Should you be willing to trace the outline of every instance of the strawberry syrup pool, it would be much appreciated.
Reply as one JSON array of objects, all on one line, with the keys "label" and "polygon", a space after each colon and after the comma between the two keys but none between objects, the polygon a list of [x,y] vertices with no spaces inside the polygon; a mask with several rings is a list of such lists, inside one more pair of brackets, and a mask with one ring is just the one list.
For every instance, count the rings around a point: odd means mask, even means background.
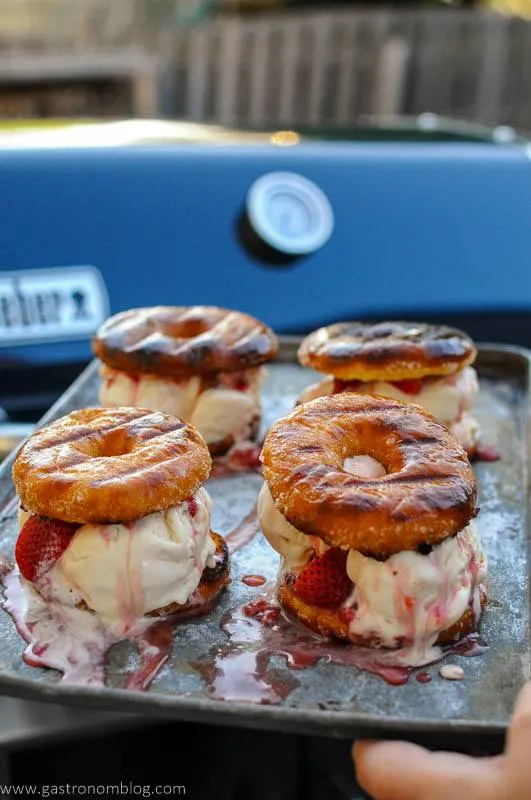
[{"label": "strawberry syrup pool", "polygon": [[[316,665],[320,661],[351,667],[376,675],[390,685],[399,686],[406,684],[413,674],[418,675],[418,682],[429,682],[431,676],[425,670],[425,664],[419,669],[397,665],[395,653],[350,645],[324,639],[303,628],[294,620],[289,618],[274,602],[274,587],[271,586],[252,602],[222,617],[221,628],[227,635],[227,642],[211,654],[211,659],[195,664],[207,682],[210,696],[216,699],[272,704],[283,701],[300,683],[296,676],[274,668],[271,661],[276,657],[283,659],[289,670],[297,672]],[[481,655],[486,649],[477,635],[471,635],[451,646],[440,649],[439,655],[429,666],[452,654],[468,657]]]},{"label": "strawberry syrup pool", "polygon": [[[146,690],[170,656],[174,627],[185,620],[170,617],[162,619],[144,618],[139,620],[126,631],[118,631],[105,624],[94,614],[81,608],[69,607],[56,602],[45,602],[25,584],[16,568],[10,571],[4,579],[4,608],[10,614],[21,637],[27,643],[22,658],[28,666],[55,669],[62,673],[62,682],[66,684],[105,686],[105,663],[107,654],[112,646],[123,640],[128,640],[135,644],[139,658],[139,665],[125,676],[124,688],[132,690]],[[209,604],[205,602],[186,616],[186,620],[209,611]]]}]

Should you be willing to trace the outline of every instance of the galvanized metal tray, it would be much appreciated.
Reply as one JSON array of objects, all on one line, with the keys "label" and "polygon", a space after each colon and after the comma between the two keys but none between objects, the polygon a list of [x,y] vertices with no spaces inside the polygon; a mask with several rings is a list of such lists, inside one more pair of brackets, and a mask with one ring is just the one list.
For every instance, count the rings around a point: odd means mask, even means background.
[{"label": "galvanized metal tray", "polygon": [[[478,520],[490,565],[489,603],[480,632],[489,649],[477,658],[451,657],[465,669],[465,680],[456,684],[440,679],[437,666],[428,669],[434,679],[426,685],[413,680],[402,686],[390,686],[377,676],[326,660],[326,647],[316,665],[294,671],[288,668],[285,657],[261,652],[238,618],[238,609],[258,596],[264,587],[249,587],[241,581],[243,576],[256,572],[274,582],[279,560],[260,533],[233,556],[232,584],[213,613],[176,627],[171,658],[146,693],[120,689],[137,656],[128,642],[115,646],[108,659],[106,688],[79,687],[60,684],[58,672],[28,667],[21,659],[23,644],[8,614],[0,610],[0,693],[73,705],[178,719],[344,737],[360,735],[400,736],[427,741],[433,734],[454,743],[466,736],[486,739],[504,736],[517,692],[531,673],[528,588],[529,562],[528,546],[529,354],[522,349],[485,345],[480,348],[477,366],[482,384],[477,411],[487,440],[499,450],[500,461],[476,464],[480,485],[480,514]],[[264,426],[287,411],[302,388],[315,380],[314,374],[295,365],[296,339],[285,339],[265,389]],[[208,487],[215,501],[214,528],[224,534],[236,527],[253,507],[262,479],[254,473],[210,480]],[[0,552],[11,557],[16,537],[16,500],[10,474],[12,457],[0,468]],[[95,405],[98,386],[97,365],[92,364],[49,412],[43,423],[81,406]],[[228,647],[231,651],[231,670],[236,661],[260,664],[260,674],[238,676],[226,671]],[[255,694],[253,681],[267,691]]]}]

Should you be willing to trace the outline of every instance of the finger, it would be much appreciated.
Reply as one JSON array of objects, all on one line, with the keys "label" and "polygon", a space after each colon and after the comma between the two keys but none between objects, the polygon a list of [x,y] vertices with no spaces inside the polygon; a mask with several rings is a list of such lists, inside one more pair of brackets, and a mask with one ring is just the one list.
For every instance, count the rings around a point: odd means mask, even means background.
[{"label": "finger", "polygon": [[506,752],[507,756],[507,794],[513,800],[528,799],[531,795],[531,682],[524,686],[517,700],[508,736]]},{"label": "finger", "polygon": [[404,742],[357,742],[354,746],[353,753],[358,781],[364,790],[377,800],[447,800],[451,798],[466,798],[470,800],[500,800],[503,774],[501,759],[477,759],[453,753],[433,753],[415,745]]}]

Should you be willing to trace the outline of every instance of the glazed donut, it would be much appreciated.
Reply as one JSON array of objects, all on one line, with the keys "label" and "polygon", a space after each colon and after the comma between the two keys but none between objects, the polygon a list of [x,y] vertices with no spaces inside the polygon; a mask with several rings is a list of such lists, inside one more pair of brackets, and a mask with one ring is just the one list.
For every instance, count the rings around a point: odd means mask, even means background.
[{"label": "glazed donut", "polygon": [[441,375],[448,375],[457,372],[473,362],[476,356],[476,349],[472,340],[465,333],[453,328],[422,323],[397,321],[377,323],[343,322],[324,327],[312,333],[304,339],[299,348],[298,356],[301,363],[320,372],[330,374],[342,380],[379,381],[397,381]]},{"label": "glazed donut", "polygon": [[[307,603],[296,594],[290,584],[282,581],[278,589],[278,598],[284,609],[309,628],[324,637],[334,637],[358,646],[376,648],[381,646],[381,642],[375,637],[365,637],[353,634],[349,629],[349,621],[343,609],[329,608],[321,608]],[[440,633],[434,644],[440,646],[448,645],[467,635],[477,631],[477,620],[469,607],[459,620]],[[486,607],[487,601],[486,585],[482,585],[480,589],[481,605],[482,610]]]},{"label": "glazed donut", "polygon": [[[477,485],[475,476],[465,452],[451,433],[420,407],[383,398],[346,393],[319,398],[301,405],[273,425],[266,436],[261,457],[264,474],[276,507],[292,526],[303,533],[320,537],[327,545],[356,550],[365,555],[380,558],[406,550],[415,550],[426,542],[433,545],[463,529],[476,514]],[[345,459],[358,455],[369,455],[381,462],[387,473],[382,477],[367,479],[344,470]]]},{"label": "glazed donut", "polygon": [[178,379],[211,373],[240,371],[260,365],[274,358],[278,350],[278,343],[271,329],[251,316],[242,312],[209,306],[178,307],[161,306],[135,309],[117,314],[106,321],[93,339],[93,352],[109,367],[129,374],[146,373]]},{"label": "glazed donut", "polygon": [[13,479],[22,506],[35,514],[67,522],[94,523],[128,522],[181,503],[193,495],[208,477],[212,464],[207,446],[196,429],[172,416],[137,408],[90,408],[74,412],[35,432],[20,450],[13,465]]}]

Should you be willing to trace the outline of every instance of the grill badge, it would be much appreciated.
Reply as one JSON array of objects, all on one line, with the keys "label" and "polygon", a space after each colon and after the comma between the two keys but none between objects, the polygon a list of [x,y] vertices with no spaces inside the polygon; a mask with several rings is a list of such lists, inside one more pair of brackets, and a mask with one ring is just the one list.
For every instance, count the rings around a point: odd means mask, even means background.
[{"label": "grill badge", "polygon": [[103,278],[98,270],[91,266],[68,267],[0,272],[0,347],[64,340],[74,340],[90,338],[109,315],[109,301]]}]

